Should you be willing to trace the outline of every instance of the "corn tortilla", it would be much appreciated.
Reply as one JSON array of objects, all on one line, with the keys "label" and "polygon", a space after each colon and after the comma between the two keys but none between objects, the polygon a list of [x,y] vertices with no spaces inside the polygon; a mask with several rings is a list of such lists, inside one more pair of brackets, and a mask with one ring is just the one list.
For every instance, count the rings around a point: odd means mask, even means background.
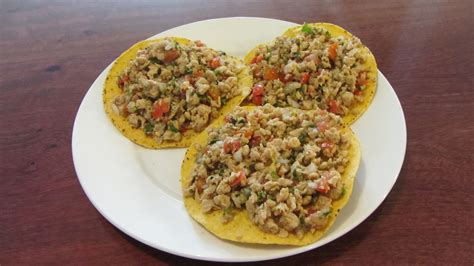
[{"label": "corn tortilla", "polygon": [[[117,79],[121,73],[132,59],[136,56],[137,51],[145,48],[151,44],[163,39],[155,39],[153,40],[145,40],[137,43],[122,54],[113,64],[109,72],[105,81],[103,95],[103,104],[106,113],[116,128],[126,137],[135,143],[144,147],[154,149],[172,147],[187,147],[192,143],[194,138],[199,134],[191,129],[184,132],[181,141],[165,141],[160,144],[153,138],[145,134],[142,128],[132,128],[126,118],[116,113],[113,108],[113,101],[117,96],[121,94],[121,90],[117,84]],[[219,110],[219,116],[229,112],[234,107],[239,105],[249,93],[253,81],[247,66],[238,75],[238,85],[242,92],[242,94],[231,99]],[[175,37],[170,38],[181,44],[187,45],[193,42],[187,39]],[[232,56],[230,60],[241,61]]]},{"label": "corn tortilla", "polygon": [[[364,44],[364,49],[367,56],[364,65],[368,71],[367,76],[368,82],[364,91],[365,96],[363,101],[355,104],[350,107],[351,112],[347,114],[343,117],[343,122],[349,125],[355,122],[369,107],[376,93],[378,72],[375,58],[371,51]],[[313,24],[306,24],[312,27],[325,28],[333,37],[342,36],[349,38],[353,36],[351,33],[339,26],[329,23],[311,23]],[[282,35],[290,38],[302,33],[303,25],[299,26],[293,27],[285,31]],[[245,56],[244,61],[245,63],[250,64],[260,47],[263,47],[267,44],[261,44],[254,48]],[[245,105],[253,105],[246,102]]]},{"label": "corn tortilla", "polygon": [[[329,229],[334,222],[339,212],[348,201],[352,192],[354,180],[359,166],[360,158],[360,145],[355,135],[349,127],[345,126],[341,129],[346,131],[350,137],[351,147],[349,153],[349,162],[343,175],[342,176],[345,192],[342,197],[332,202],[332,211],[329,215],[329,219],[327,225],[324,229],[315,231],[313,234],[307,233],[301,239],[292,234],[285,238],[281,237],[277,235],[264,232],[249,219],[246,210],[239,210],[231,221],[225,224],[222,223],[223,210],[206,213],[201,212],[201,204],[191,197],[184,197],[184,203],[186,208],[191,217],[212,233],[222,239],[245,243],[287,245],[300,246],[309,244],[314,242],[321,238]],[[188,186],[190,174],[198,155],[195,145],[191,145],[187,151],[182,165],[180,182],[183,190]],[[208,142],[207,129],[194,139],[195,143],[204,147]],[[220,117],[209,127],[218,127],[224,125],[224,117]],[[244,108],[250,111],[256,107],[248,106]]]}]

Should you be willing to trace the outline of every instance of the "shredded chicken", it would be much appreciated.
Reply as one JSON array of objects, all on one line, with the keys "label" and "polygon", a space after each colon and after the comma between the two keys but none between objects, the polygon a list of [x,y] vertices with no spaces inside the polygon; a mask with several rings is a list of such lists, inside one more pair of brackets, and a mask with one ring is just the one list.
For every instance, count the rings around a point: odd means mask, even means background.
[{"label": "shredded chicken", "polygon": [[[285,237],[291,234],[302,236],[304,232],[309,232],[325,227],[332,210],[332,201],[339,199],[344,192],[344,183],[342,177],[348,160],[349,140],[341,129],[341,118],[329,112],[320,110],[309,111],[281,108],[266,105],[251,111],[239,107],[225,117],[226,122],[222,127],[210,129],[207,146],[200,148],[196,163],[191,173],[191,181],[185,192],[185,196],[192,197],[201,202],[203,213],[218,210],[224,210],[223,223],[232,219],[232,209],[246,211],[250,220],[265,232]],[[331,150],[329,157],[326,150]]]},{"label": "shredded chicken", "polygon": [[122,92],[114,101],[113,109],[126,118],[133,128],[140,128],[148,135],[154,138],[160,143],[164,141],[179,141],[182,137],[182,133],[190,129],[199,132],[206,128],[210,121],[218,116],[218,112],[227,101],[241,94],[238,84],[237,75],[241,72],[243,65],[232,59],[223,52],[216,51],[206,47],[202,42],[197,42],[187,45],[179,43],[172,39],[166,38],[151,44],[143,50],[139,50],[135,58],[130,61],[128,65],[119,76],[117,82]]}]

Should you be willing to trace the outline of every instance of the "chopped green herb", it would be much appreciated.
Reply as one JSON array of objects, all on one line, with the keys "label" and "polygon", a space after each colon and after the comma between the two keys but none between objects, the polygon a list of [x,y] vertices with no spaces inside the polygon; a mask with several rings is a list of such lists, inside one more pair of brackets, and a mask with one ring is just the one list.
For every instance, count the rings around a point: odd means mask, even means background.
[{"label": "chopped green herb", "polygon": [[305,143],[307,139],[307,137],[305,133],[302,133],[298,138],[301,144]]},{"label": "chopped green herb", "polygon": [[240,116],[237,120],[237,124],[241,124],[245,125],[247,122],[245,118],[241,117]]},{"label": "chopped green herb", "polygon": [[271,194],[267,196],[269,197],[268,198],[271,200],[275,201],[275,196]]},{"label": "chopped green herb", "polygon": [[317,201],[319,196],[319,192],[315,192],[312,196],[311,200],[311,204],[312,204],[314,205]]},{"label": "chopped green herb", "polygon": [[304,215],[301,215],[299,218],[300,222],[299,226],[304,226],[305,222],[305,218]]},{"label": "chopped green herb", "polygon": [[292,175],[293,179],[298,179],[299,181],[299,177],[296,167],[294,170],[293,168]]},{"label": "chopped green herb", "polygon": [[171,131],[176,133],[180,131],[172,124],[170,122],[168,125],[168,129]]},{"label": "chopped green herb", "polygon": [[193,73],[193,69],[188,67],[186,67],[185,70],[185,74],[192,74]]},{"label": "chopped green herb", "polygon": [[162,61],[155,57],[151,57],[150,56],[149,61],[155,64],[162,64]]},{"label": "chopped green herb", "polygon": [[323,212],[324,217],[325,216],[327,216],[332,212],[332,208],[329,208],[327,211]]},{"label": "chopped green herb", "polygon": [[343,197],[346,193],[345,185],[342,189],[340,197]]},{"label": "chopped green herb", "polygon": [[258,204],[259,202],[259,204],[264,202],[266,199],[266,197],[267,195],[265,191],[259,191],[257,194],[258,197],[257,202]]},{"label": "chopped green herb", "polygon": [[226,96],[222,96],[221,99],[222,106],[223,104],[224,106],[227,102],[228,101]]},{"label": "chopped green herb", "polygon": [[147,134],[151,134],[153,132],[154,126],[152,123],[148,122],[146,124],[145,122],[144,129],[145,133]]},{"label": "chopped green herb", "polygon": [[298,50],[295,54],[295,58],[297,59],[301,59],[301,54]]},{"label": "chopped green herb", "polygon": [[330,39],[332,37],[329,31],[325,31],[325,34],[328,39]]},{"label": "chopped green herb", "polygon": [[309,34],[314,34],[314,29],[309,25],[305,23],[303,26],[301,31],[304,33]]},{"label": "chopped green herb", "polygon": [[209,145],[211,145],[217,142],[219,140],[217,139],[213,139],[215,140],[211,140],[209,143]]},{"label": "chopped green herb", "polygon": [[280,178],[279,177],[275,170],[274,169],[271,173],[271,175],[272,179],[276,180],[276,179]]}]

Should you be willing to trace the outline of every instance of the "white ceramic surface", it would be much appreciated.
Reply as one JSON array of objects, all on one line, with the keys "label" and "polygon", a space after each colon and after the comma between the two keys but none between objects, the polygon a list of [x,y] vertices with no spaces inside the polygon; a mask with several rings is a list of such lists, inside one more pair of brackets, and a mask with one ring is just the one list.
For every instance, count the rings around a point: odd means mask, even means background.
[{"label": "white ceramic surface", "polygon": [[[364,115],[352,126],[361,143],[362,159],[351,199],[342,211],[331,230],[321,239],[314,244],[302,247],[271,246],[238,244],[218,239],[201,227],[188,216],[181,199],[181,190],[179,185],[180,169],[185,149],[149,150],[135,145],[118,132],[106,116],[102,104],[102,94],[103,84],[110,64],[99,76],[92,85],[83,100],[77,114],[74,126],[72,140],[73,159],[77,175],[84,190],[91,202],[103,216],[115,226],[128,235],[152,247],[181,256],[203,260],[222,261],[255,261],[283,257],[307,251],[323,245],[345,234],[363,221],[380,205],[395,183],[403,162],[406,146],[406,127],[402,109],[394,90],[384,76],[379,71],[379,84],[373,103]],[[152,37],[165,36],[177,36],[201,40],[211,47],[242,58],[252,48],[258,44],[269,41],[295,24],[290,22],[270,19],[237,17],[201,21],[174,28]]]}]

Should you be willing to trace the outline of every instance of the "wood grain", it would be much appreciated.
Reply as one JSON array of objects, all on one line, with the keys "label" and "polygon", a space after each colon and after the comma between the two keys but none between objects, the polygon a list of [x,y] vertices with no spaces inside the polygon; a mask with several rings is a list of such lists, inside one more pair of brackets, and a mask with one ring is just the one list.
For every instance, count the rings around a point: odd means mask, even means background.
[{"label": "wood grain", "polygon": [[345,236],[318,249],[289,258],[259,263],[263,265],[348,264],[429,264],[474,265],[473,202],[474,139],[473,36],[472,1],[391,1],[387,0],[347,2],[343,1],[211,1],[103,1],[0,1],[0,265],[33,264],[153,264],[165,265],[212,264],[178,257],[148,247],[126,236],[106,221],[89,202],[78,183],[71,157],[71,134],[75,114],[86,91],[101,71],[119,54],[135,42],[172,27],[203,19],[232,16],[254,16],[276,18],[300,23],[322,21],[338,24],[360,37],[376,56],[380,68],[396,90],[404,109],[408,131],[408,144],[405,162],[397,183],[383,204],[363,223]]}]

